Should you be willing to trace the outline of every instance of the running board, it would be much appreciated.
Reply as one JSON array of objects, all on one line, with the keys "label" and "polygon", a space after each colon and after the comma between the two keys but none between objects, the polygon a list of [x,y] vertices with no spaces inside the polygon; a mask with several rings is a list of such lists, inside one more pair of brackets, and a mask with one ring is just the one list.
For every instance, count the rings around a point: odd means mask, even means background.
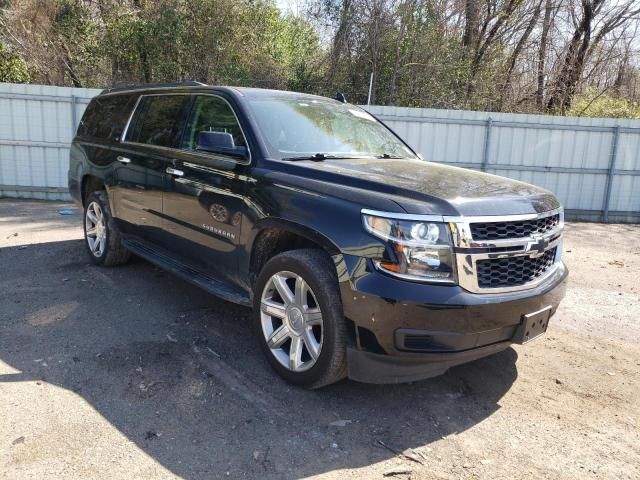
[{"label": "running board", "polygon": [[193,284],[218,297],[227,301],[245,306],[251,307],[252,303],[249,297],[244,291],[233,287],[173,258],[166,252],[162,249],[140,240],[128,238],[123,240],[124,246],[133,253],[143,258],[153,264],[161,268],[170,272],[184,280]]}]

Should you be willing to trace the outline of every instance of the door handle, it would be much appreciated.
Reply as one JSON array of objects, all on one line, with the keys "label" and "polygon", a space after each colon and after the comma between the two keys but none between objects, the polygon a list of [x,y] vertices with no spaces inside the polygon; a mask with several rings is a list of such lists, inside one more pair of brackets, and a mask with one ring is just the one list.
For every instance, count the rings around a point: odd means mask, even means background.
[{"label": "door handle", "polygon": [[185,173],[181,170],[175,169],[171,167],[167,167],[165,172],[175,176],[183,176],[184,174]]},{"label": "door handle", "polygon": [[131,159],[127,157],[121,156],[117,156],[117,159],[120,163],[127,164],[131,163]]}]

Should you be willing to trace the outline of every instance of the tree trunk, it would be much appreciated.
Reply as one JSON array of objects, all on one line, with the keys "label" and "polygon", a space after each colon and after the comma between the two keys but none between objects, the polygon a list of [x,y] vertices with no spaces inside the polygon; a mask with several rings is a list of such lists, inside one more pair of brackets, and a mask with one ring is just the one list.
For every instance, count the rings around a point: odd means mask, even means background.
[{"label": "tree trunk", "polygon": [[547,52],[548,34],[550,29],[552,18],[552,13],[553,9],[552,0],[546,0],[545,11],[541,36],[540,41],[540,45],[538,57],[537,79],[536,102],[539,110],[542,111],[544,107],[544,96],[545,80],[544,76],[545,72],[545,65]]},{"label": "tree trunk", "polygon": [[465,48],[465,55],[469,58],[473,57],[478,47],[479,39],[480,13],[480,2],[477,0],[466,0],[465,5],[465,26],[463,40],[463,45]]},{"label": "tree trunk", "polygon": [[627,73],[629,62],[629,51],[626,51],[624,56],[619,65],[616,77],[614,84],[614,91],[616,95],[620,95],[623,85],[626,83]]},{"label": "tree trunk", "polygon": [[403,44],[406,29],[407,19],[407,12],[413,12],[415,5],[415,1],[407,1],[400,6],[399,9],[401,15],[400,22],[400,27],[396,44],[395,56],[393,69],[389,92],[389,104],[395,104],[397,100],[397,81],[400,65],[402,44]]},{"label": "tree trunk", "polygon": [[[476,53],[471,64],[467,92],[467,99],[470,100],[475,87],[475,78],[479,72],[482,61],[487,52],[493,44],[500,30],[511,18],[517,7],[521,4],[523,0],[508,0],[507,4],[504,6],[502,10],[496,13],[496,20],[489,32],[484,40],[480,40]],[[487,18],[485,25],[490,21]]]},{"label": "tree trunk", "polygon": [[343,0],[338,28],[334,37],[333,44],[331,50],[329,66],[327,76],[326,84],[330,87],[334,85],[335,78],[349,28],[349,24],[352,6],[352,0]]},{"label": "tree trunk", "polygon": [[531,18],[522,36],[518,42],[510,58],[509,65],[502,88],[502,90],[498,107],[498,111],[502,111],[505,99],[511,86],[512,75],[519,57],[527,42],[529,37],[538,21],[540,14],[543,0],[541,0],[536,6]]},{"label": "tree trunk", "polygon": [[371,11],[368,27],[369,47],[370,53],[371,71],[373,75],[373,80],[371,81],[371,96],[370,100],[372,105],[376,103],[376,84],[378,72],[378,67],[381,47],[380,46],[380,42],[383,30],[382,25],[384,13],[384,7],[383,0],[374,0]]},{"label": "tree trunk", "polygon": [[[143,78],[143,83],[152,83],[152,70],[150,64],[146,43],[145,32],[141,31],[138,31],[138,36],[136,44],[137,49],[140,59]],[[143,16],[144,14],[144,0],[133,0],[134,7],[138,10],[138,15]]]},{"label": "tree trunk", "polygon": [[547,104],[548,110],[559,110],[563,115],[569,107],[570,108],[573,98],[577,90],[578,83],[583,72],[585,60],[591,41],[592,24],[594,20],[595,14],[603,0],[594,0],[590,2],[587,0],[583,0],[582,4],[583,8],[583,13],[582,18],[575,30],[568,49],[560,72],[554,86],[552,94]]},{"label": "tree trunk", "polygon": [[75,70],[73,62],[72,62],[70,53],[67,47],[65,45],[64,50],[64,56],[63,60],[64,64],[64,68],[69,75],[73,85],[76,88],[83,88],[83,84]]}]

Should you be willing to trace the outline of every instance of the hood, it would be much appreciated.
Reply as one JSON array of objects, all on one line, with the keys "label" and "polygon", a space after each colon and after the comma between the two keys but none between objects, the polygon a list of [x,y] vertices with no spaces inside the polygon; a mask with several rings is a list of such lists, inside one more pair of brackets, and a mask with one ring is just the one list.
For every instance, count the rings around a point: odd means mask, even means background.
[{"label": "hood", "polygon": [[298,166],[307,171],[296,174],[350,187],[373,190],[377,193],[387,195],[402,207],[407,213],[449,215],[506,215],[538,213],[558,208],[560,204],[555,196],[547,190],[522,182],[486,173],[419,160],[358,159],[340,160],[336,159],[318,162],[308,161],[299,162],[292,168],[296,170]]}]

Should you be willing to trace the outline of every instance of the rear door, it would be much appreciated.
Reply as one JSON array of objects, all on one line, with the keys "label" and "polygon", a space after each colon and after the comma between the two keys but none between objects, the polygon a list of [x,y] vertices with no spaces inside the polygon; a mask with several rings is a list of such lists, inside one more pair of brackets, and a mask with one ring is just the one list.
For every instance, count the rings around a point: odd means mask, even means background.
[{"label": "rear door", "polygon": [[155,243],[161,243],[163,235],[162,226],[163,194],[167,185],[167,167],[171,166],[174,160],[173,153],[178,146],[182,131],[182,127],[191,105],[192,97],[184,94],[141,95],[127,128],[117,160],[115,172],[116,184],[114,215],[122,222],[125,232]]},{"label": "rear door", "polygon": [[102,178],[109,194],[109,198],[113,204],[113,195],[114,179],[113,170],[119,164],[116,160],[122,134],[138,97],[130,94],[118,94],[116,95],[100,95],[93,98],[84,113],[71,147],[69,171],[70,192],[80,201],[81,195],[81,182],[83,174],[89,174]]},{"label": "rear door", "polygon": [[194,102],[184,130],[180,151],[175,153],[174,172],[168,179],[168,185],[164,200],[165,227],[171,239],[171,250],[185,262],[191,264],[212,275],[237,283],[237,263],[241,223],[248,205],[245,201],[246,172],[250,159],[208,153],[196,150],[196,140],[199,132],[226,132],[232,134],[236,146],[249,147],[232,107],[223,97],[211,94],[194,95]]}]

